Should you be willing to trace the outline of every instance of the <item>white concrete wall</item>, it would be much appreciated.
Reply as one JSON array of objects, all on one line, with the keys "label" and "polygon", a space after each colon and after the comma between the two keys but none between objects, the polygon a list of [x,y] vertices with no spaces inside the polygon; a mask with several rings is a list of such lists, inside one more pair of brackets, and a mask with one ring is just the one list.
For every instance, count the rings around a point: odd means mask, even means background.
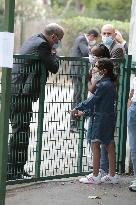
[{"label": "white concrete wall", "polygon": [[[135,61],[136,63],[136,0],[132,0],[131,13],[130,25],[129,40],[129,45],[128,54],[132,55],[132,61]],[[126,172],[130,171],[129,170],[129,165],[130,155],[129,140],[129,136],[127,133],[127,137],[126,152]],[[131,75],[130,84],[132,83],[132,80],[134,76],[134,74]]]}]

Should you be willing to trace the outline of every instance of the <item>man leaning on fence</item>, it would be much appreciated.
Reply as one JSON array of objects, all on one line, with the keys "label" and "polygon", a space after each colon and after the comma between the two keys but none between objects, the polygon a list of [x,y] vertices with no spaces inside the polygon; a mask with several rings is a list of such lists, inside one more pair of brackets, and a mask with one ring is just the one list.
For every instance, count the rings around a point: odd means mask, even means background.
[{"label": "man leaning on fence", "polygon": [[[30,123],[32,115],[32,103],[38,100],[40,89],[40,80],[41,74],[40,67],[38,68],[39,64],[37,62],[36,66],[31,67],[32,61],[30,60],[24,60],[22,64],[15,62],[14,67],[12,71],[12,78],[11,93],[12,91],[11,108],[10,117],[12,129],[12,134],[9,140],[8,167],[8,173],[7,180],[18,179],[23,178],[29,174],[24,171],[24,166],[27,160],[27,154],[29,142],[30,132]],[[50,72],[56,74],[59,68],[59,58],[54,52],[59,46],[63,37],[64,32],[62,27],[55,23],[50,24],[46,25],[44,31],[29,38],[22,46],[20,50],[19,54],[24,55],[29,54],[34,55],[38,55],[43,64],[46,71],[46,78],[45,83]]]}]

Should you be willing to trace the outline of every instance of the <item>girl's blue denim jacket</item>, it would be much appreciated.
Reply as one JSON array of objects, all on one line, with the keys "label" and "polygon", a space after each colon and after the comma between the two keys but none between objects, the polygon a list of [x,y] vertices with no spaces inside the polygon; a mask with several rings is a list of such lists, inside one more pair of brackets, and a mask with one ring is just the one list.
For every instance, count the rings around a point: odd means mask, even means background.
[{"label": "girl's blue denim jacket", "polygon": [[110,79],[111,78],[103,78],[97,83],[95,92],[86,100],[78,104],[75,108],[76,109],[82,111],[84,111],[85,115],[86,116],[90,116],[94,113],[107,114],[114,113],[114,104],[116,95],[115,93],[115,89],[113,83]]}]

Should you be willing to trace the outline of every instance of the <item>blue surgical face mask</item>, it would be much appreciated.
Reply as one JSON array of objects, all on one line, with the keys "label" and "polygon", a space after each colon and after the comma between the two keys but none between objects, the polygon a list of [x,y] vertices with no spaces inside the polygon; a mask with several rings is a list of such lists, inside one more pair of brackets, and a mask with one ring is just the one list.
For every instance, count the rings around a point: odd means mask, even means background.
[{"label": "blue surgical face mask", "polygon": [[59,46],[60,48],[61,42],[59,39],[58,42],[54,44],[52,48],[55,49],[57,49]]},{"label": "blue surgical face mask", "polygon": [[102,36],[102,40],[103,44],[110,47],[112,45],[113,41],[112,36]]}]

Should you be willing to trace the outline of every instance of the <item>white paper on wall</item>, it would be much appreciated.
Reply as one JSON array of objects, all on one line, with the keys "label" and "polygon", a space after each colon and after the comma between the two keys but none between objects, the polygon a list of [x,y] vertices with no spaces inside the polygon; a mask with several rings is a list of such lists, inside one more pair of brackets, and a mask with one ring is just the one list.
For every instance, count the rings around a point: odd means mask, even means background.
[{"label": "white paper on wall", "polygon": [[0,32],[0,67],[7,68],[13,68],[13,58],[14,42],[14,33],[4,32]]}]

